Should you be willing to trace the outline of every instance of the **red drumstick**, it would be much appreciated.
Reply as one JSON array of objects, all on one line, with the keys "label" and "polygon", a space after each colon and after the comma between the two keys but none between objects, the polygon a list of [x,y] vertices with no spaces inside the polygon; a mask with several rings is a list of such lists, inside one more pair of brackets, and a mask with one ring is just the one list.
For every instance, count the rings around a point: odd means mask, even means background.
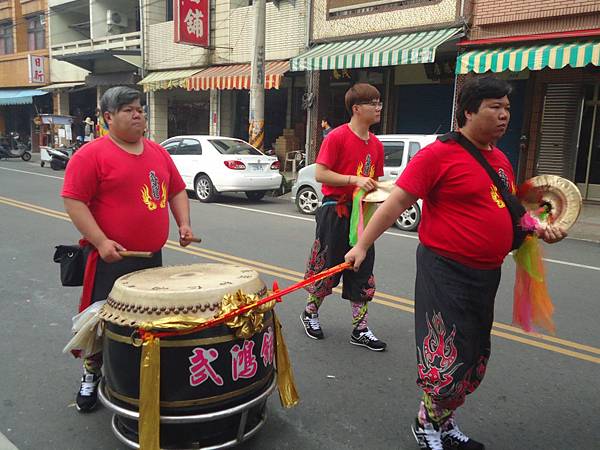
[{"label": "red drumstick", "polygon": [[[155,337],[161,337],[194,333],[203,329],[225,322],[234,317],[242,314],[264,304],[274,300],[281,302],[281,297],[322,279],[336,274],[344,270],[352,268],[352,264],[345,262],[333,267],[292,285],[280,291],[279,292],[276,280],[273,286],[273,293],[257,302],[230,312],[218,318],[208,321],[188,330],[181,330],[173,332],[168,332],[150,333]],[[145,332],[140,329],[142,337]]]}]

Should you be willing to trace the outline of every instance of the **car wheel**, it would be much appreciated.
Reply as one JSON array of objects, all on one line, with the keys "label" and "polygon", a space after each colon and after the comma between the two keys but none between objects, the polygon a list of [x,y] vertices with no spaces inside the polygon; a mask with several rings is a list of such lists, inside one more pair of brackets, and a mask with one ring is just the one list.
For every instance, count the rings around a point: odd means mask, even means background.
[{"label": "car wheel", "polygon": [[296,205],[299,211],[304,214],[315,214],[318,207],[319,201],[318,195],[312,188],[308,187],[302,187],[299,191],[296,197]]},{"label": "car wheel", "polygon": [[248,199],[252,201],[258,201],[262,199],[265,195],[267,191],[246,191],[245,194]]},{"label": "car wheel", "polygon": [[207,203],[213,201],[217,193],[210,179],[207,175],[201,175],[196,179],[195,186],[195,192],[198,199],[202,202]]},{"label": "car wheel", "polygon": [[415,204],[403,212],[401,216],[397,219],[395,223],[398,228],[404,231],[412,231],[416,230],[419,224],[421,216],[421,212],[420,207],[416,204]]}]

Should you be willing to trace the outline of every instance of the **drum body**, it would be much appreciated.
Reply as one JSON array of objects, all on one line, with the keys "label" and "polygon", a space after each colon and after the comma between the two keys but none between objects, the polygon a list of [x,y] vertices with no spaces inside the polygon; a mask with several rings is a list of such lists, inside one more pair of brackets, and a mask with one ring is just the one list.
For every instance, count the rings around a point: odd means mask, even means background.
[{"label": "drum body", "polygon": [[[247,339],[239,339],[229,327],[220,325],[191,334],[160,338],[160,382],[161,448],[226,448],[228,443],[244,440],[244,436],[252,434],[264,423],[267,397],[274,387],[274,354],[275,334],[272,314],[269,310],[263,317],[263,329]],[[130,412],[137,413],[139,404],[141,341],[135,338],[136,327],[130,324],[143,319],[128,316],[125,322],[120,318],[106,322],[103,342],[104,378],[100,399],[117,414],[113,421],[113,430],[122,441],[138,442],[136,417],[131,417]],[[182,266],[182,273],[196,273],[191,286],[207,285],[200,274],[205,272],[200,267],[225,265],[204,265]],[[171,304],[180,309],[185,307],[185,296],[174,292]],[[111,291],[110,301],[113,315],[122,307]],[[199,314],[215,315],[210,307],[199,304],[196,309]],[[255,284],[250,289],[267,292],[262,283]],[[166,267],[161,269],[151,269],[139,272],[166,271],[174,269]],[[250,274],[254,280],[259,279],[255,272]],[[119,414],[118,410],[126,410],[127,414]],[[220,288],[215,295],[223,296]]]}]

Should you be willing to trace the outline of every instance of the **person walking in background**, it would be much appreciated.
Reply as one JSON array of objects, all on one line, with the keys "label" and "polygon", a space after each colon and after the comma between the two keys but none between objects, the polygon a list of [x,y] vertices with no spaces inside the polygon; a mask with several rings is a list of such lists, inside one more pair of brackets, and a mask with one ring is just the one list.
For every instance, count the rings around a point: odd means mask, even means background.
[{"label": "person walking in background", "polygon": [[323,138],[327,137],[327,135],[334,129],[331,127],[331,123],[328,118],[324,118],[321,120],[322,136]]},{"label": "person walking in background", "polygon": [[85,142],[89,142],[93,140],[94,138],[95,123],[93,121],[90,117],[86,117],[84,121],[84,140]]},{"label": "person walking in background", "polygon": [[[345,253],[350,249],[349,239],[353,192],[358,187],[368,192],[376,188],[378,177],[383,176],[383,145],[369,130],[370,126],[379,122],[382,108],[379,91],[373,86],[365,83],[359,83],[350,88],[345,95],[345,105],[351,116],[351,121],[331,131],[323,142],[316,160],[316,180],[322,183],[323,201],[316,214],[316,234],[307,266],[305,278],[343,262]],[[342,298],[350,301],[352,313],[352,330],[349,343],[377,351],[384,351],[387,345],[377,338],[368,327],[368,304],[375,294],[375,282],[373,271],[375,252],[371,245],[365,263],[358,272],[348,270],[310,285],[306,288],[309,294],[307,304],[301,315],[301,322],[308,337],[315,339],[323,339],[324,335],[320,324],[318,312],[322,303],[343,276],[343,287]]]}]

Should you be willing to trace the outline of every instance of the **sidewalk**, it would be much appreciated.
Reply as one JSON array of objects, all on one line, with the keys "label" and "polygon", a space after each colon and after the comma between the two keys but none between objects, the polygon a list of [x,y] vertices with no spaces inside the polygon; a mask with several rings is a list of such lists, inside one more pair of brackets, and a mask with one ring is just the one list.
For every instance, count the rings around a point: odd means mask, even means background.
[{"label": "sidewalk", "polygon": [[580,215],[577,221],[569,231],[569,238],[589,240],[600,243],[600,204],[588,204],[583,205]]}]

